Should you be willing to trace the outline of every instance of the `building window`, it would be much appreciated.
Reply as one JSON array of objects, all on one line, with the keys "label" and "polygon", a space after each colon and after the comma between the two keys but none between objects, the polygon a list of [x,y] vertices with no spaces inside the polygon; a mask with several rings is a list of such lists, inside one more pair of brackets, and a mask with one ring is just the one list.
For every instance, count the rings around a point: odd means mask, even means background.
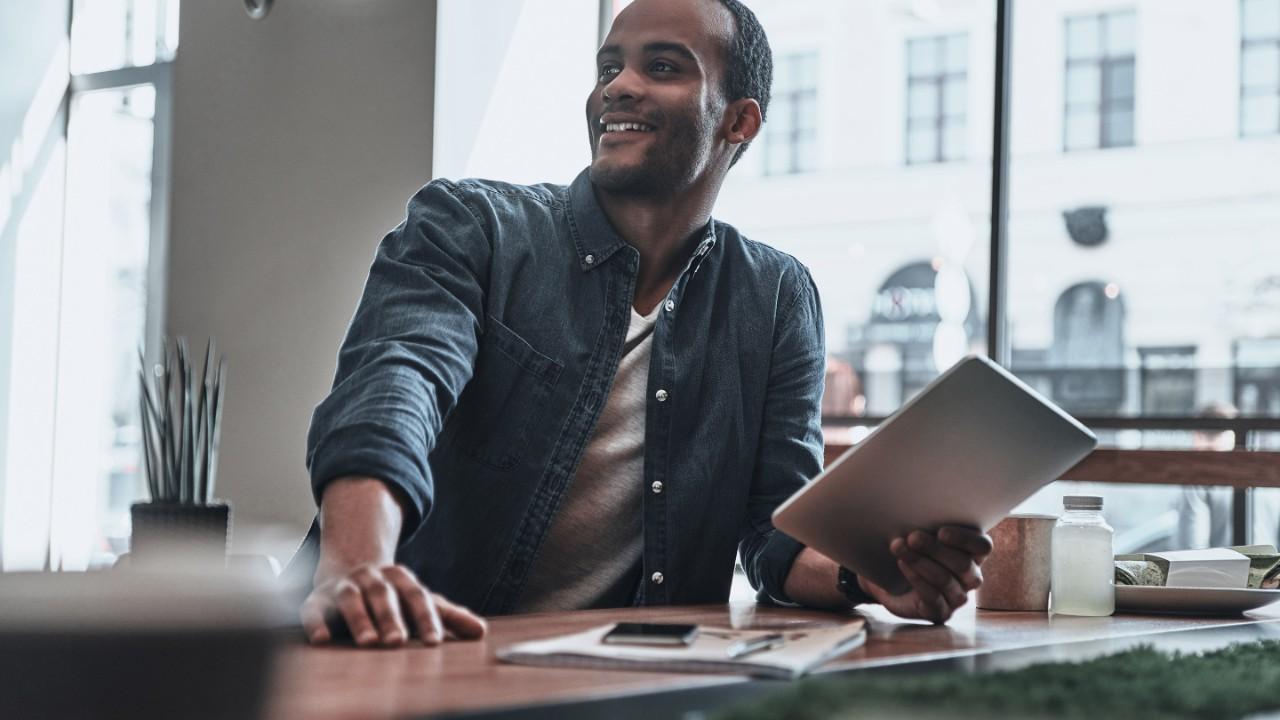
[{"label": "building window", "polygon": [[945,162],[963,159],[965,155],[967,78],[967,36],[963,34],[948,35],[910,39],[907,44],[907,117],[905,154],[907,164]]},{"label": "building window", "polygon": [[1240,132],[1242,136],[1280,133],[1280,0],[1241,0],[1241,65]]},{"label": "building window", "polygon": [[780,56],[775,60],[773,92],[767,120],[764,127],[765,175],[793,174],[813,171],[817,164],[817,71],[818,59],[816,53],[809,52]]},{"label": "building window", "polygon": [[1127,11],[1067,18],[1065,28],[1066,53],[1064,133],[1064,147],[1067,151],[1128,146],[1134,145],[1135,65],[1135,14]]}]

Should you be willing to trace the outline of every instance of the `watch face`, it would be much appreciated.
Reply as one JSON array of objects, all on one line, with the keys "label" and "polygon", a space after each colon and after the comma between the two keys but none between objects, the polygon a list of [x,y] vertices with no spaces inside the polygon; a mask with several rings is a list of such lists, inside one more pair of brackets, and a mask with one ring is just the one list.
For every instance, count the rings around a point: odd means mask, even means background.
[{"label": "watch face", "polygon": [[854,585],[854,576],[848,569],[843,566],[839,568],[838,579],[838,586],[841,591],[847,594]]},{"label": "watch face", "polygon": [[838,577],[838,589],[845,597],[856,604],[868,601],[868,597],[862,590],[857,581],[857,576],[853,572],[842,566],[839,570]]}]

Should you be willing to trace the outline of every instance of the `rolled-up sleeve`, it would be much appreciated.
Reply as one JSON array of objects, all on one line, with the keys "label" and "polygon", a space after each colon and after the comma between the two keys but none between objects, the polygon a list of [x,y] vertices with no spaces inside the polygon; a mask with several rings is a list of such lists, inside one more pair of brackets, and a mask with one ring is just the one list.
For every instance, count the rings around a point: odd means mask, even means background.
[{"label": "rolled-up sleeve", "polygon": [[746,521],[739,545],[739,553],[749,581],[758,592],[759,601],[793,604],[784,591],[785,582],[802,544],[773,527],[771,515],[780,504],[822,470],[821,402],[825,369],[825,346],[822,314],[818,292],[807,270],[796,262],[796,282],[788,300],[782,302],[775,333],[762,428],[753,474]]},{"label": "rolled-up sleeve", "polygon": [[456,185],[439,179],[423,187],[408,203],[405,220],[380,242],[358,306],[339,352],[336,375],[331,391],[314,411],[307,441],[307,464],[317,505],[327,484],[336,478],[353,475],[375,477],[399,489],[410,504],[411,516],[404,519],[405,536],[414,531],[431,510],[434,484],[427,460],[445,421],[472,374],[484,315],[483,311],[492,247],[480,217]]}]

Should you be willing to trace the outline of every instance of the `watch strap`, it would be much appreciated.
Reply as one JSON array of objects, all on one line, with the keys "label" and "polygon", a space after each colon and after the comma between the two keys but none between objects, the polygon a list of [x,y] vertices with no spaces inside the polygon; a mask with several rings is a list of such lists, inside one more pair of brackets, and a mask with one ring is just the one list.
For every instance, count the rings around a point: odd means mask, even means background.
[{"label": "watch strap", "polygon": [[864,591],[859,584],[855,573],[845,567],[841,566],[838,573],[837,589],[854,605],[858,605],[875,602],[873,598]]}]

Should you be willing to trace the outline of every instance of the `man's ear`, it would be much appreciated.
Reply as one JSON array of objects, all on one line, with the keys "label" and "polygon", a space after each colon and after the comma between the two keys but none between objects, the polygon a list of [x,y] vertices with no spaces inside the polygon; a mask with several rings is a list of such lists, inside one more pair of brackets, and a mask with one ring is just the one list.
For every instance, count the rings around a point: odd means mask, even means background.
[{"label": "man's ear", "polygon": [[725,132],[726,140],[736,146],[751,141],[759,134],[763,121],[759,103],[753,98],[742,98],[729,104],[726,110],[726,116],[727,128]]}]

